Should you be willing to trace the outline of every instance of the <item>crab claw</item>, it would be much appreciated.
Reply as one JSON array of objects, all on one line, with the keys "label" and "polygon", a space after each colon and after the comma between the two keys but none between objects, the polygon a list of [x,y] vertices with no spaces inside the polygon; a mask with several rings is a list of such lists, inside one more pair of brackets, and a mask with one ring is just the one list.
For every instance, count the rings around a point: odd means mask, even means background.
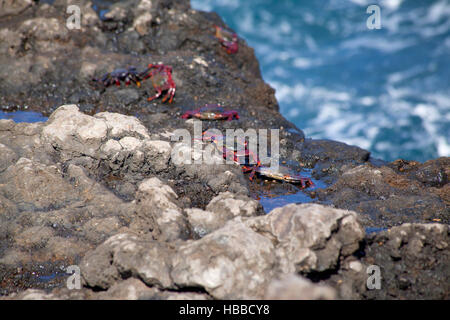
[{"label": "crab claw", "polygon": [[252,181],[254,177],[256,171],[254,170],[256,169],[253,169],[250,174],[249,176],[249,180]]}]

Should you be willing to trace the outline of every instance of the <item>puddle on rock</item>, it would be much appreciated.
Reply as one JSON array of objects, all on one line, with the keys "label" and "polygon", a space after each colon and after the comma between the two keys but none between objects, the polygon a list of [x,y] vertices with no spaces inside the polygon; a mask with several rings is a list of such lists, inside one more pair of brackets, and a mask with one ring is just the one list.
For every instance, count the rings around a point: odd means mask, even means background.
[{"label": "puddle on rock", "polygon": [[0,119],[11,119],[15,122],[19,123],[22,122],[31,123],[40,122],[44,122],[48,120],[48,118],[42,115],[43,114],[38,112],[32,111],[18,111],[8,112],[0,111]]},{"label": "puddle on rock", "polygon": [[365,230],[366,234],[377,233],[388,230],[388,228],[378,227],[366,227]]}]

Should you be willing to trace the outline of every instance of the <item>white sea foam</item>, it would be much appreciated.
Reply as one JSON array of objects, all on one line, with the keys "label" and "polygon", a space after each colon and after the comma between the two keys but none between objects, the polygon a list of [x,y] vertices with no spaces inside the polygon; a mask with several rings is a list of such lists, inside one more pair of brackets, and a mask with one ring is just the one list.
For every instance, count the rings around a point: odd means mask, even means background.
[{"label": "white sea foam", "polygon": [[413,39],[404,39],[394,40],[388,39],[381,37],[376,38],[374,37],[369,38],[365,37],[358,37],[353,39],[347,40],[341,43],[340,47],[343,49],[352,50],[361,49],[361,48],[378,50],[387,53],[392,53],[410,47],[417,42]]},{"label": "white sea foam", "polygon": [[445,63],[450,49],[450,0],[437,0],[421,3],[398,0],[382,0],[378,2],[382,16],[382,29],[378,31],[367,30],[365,23],[366,15],[365,7],[375,2],[368,0],[352,0],[345,2],[338,0],[325,1],[322,8],[314,3],[282,2],[259,0],[252,3],[222,0],[191,0],[194,7],[202,6],[202,10],[225,10],[225,20],[254,48],[260,62],[265,80],[275,88],[281,112],[300,127],[309,137],[334,139],[375,151],[376,156],[386,158],[397,157],[403,154],[416,156],[421,159],[449,155],[450,97],[448,90],[448,67]]}]

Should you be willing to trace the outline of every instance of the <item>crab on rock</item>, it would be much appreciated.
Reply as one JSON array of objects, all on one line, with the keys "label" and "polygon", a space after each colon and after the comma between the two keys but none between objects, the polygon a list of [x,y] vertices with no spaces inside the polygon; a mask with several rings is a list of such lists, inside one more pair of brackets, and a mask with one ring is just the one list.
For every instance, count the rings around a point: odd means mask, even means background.
[{"label": "crab on rock", "polygon": [[167,93],[164,97],[162,101],[165,102],[170,96],[169,103],[172,103],[173,98],[175,94],[176,87],[175,83],[172,78],[172,67],[161,64],[149,64],[147,69],[141,73],[140,73],[139,77],[143,80],[150,78],[153,86],[156,91],[155,95],[148,98],[148,101],[151,101],[161,96],[163,91],[167,91]]},{"label": "crab on rock", "polygon": [[215,36],[226,50],[228,54],[233,54],[237,53],[238,49],[238,39],[236,34],[216,25],[215,26]]},{"label": "crab on rock", "polygon": [[99,83],[105,87],[107,87],[113,84],[120,86],[122,80],[128,86],[131,82],[135,83],[139,88],[140,86],[141,78],[139,73],[137,71],[136,67],[131,66],[128,68],[120,68],[113,71],[109,73],[104,74],[101,78],[95,78],[91,80],[94,82]]},{"label": "crab on rock", "polygon": [[269,167],[262,166],[258,166],[255,170],[258,175],[264,177],[275,180],[287,182],[293,184],[297,184],[302,189],[310,187],[314,187],[315,185],[310,178],[301,176],[302,175],[291,173],[288,167],[280,166],[276,169]]},{"label": "crab on rock", "polygon": [[224,159],[232,159],[233,162],[240,165],[244,173],[250,173],[249,180],[253,180],[254,175],[257,171],[257,168],[261,166],[261,163],[257,155],[250,150],[247,142],[244,138],[240,137],[236,137],[236,145],[234,141],[228,141],[225,136],[221,135],[217,135],[213,132],[207,130],[202,133],[202,141],[208,141],[214,143],[217,149],[221,152]]},{"label": "crab on rock", "polygon": [[225,119],[228,121],[235,119],[239,119],[239,113],[235,110],[228,110],[219,104],[207,104],[202,107],[195,110],[190,110],[184,113],[182,116],[183,119],[188,119],[193,117],[202,120],[221,120]]}]

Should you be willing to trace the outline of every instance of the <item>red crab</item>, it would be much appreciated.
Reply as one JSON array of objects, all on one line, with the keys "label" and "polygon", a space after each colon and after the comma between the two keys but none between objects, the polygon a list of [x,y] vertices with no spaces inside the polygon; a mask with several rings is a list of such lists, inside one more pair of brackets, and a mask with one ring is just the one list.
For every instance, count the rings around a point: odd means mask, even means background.
[{"label": "red crab", "polygon": [[228,121],[235,119],[239,119],[239,113],[235,110],[227,110],[219,104],[207,104],[202,107],[195,110],[190,110],[184,113],[182,116],[183,119],[188,119],[193,117],[197,118],[201,120],[220,120],[225,119]]},{"label": "red crab", "polygon": [[95,78],[91,80],[94,82],[99,83],[105,87],[107,87],[113,84],[120,86],[120,81],[124,81],[127,86],[132,82],[136,84],[139,88],[142,80],[135,67],[132,66],[128,68],[122,68],[116,69],[109,73],[104,74],[101,78]]},{"label": "red crab", "polygon": [[207,130],[203,132],[203,141],[209,141],[213,143],[219,148],[219,141],[221,142],[222,148],[222,154],[224,159],[232,159],[236,163],[242,165],[242,169],[244,173],[250,172],[249,179],[252,180],[257,170],[261,163],[257,155],[252,152],[248,147],[247,141],[244,139],[238,137],[236,147],[235,146],[234,141],[231,142],[222,135],[216,135]]},{"label": "red crab", "polygon": [[215,26],[215,36],[226,50],[228,54],[234,54],[238,52],[238,39],[236,34],[216,25]]},{"label": "red crab", "polygon": [[[244,173],[250,172],[249,179],[252,181],[255,174],[262,177],[266,177],[275,180],[283,181],[294,184],[300,185],[301,190],[302,189],[315,186],[311,179],[300,175],[291,173],[288,167],[280,166],[277,169],[269,167],[262,166],[259,157],[249,150],[248,145],[244,138],[237,139],[237,147],[235,147],[234,142],[231,143],[226,140],[224,135],[217,135],[207,130],[203,132],[203,141],[209,141],[218,146],[220,141],[222,144],[222,154],[225,160],[232,158],[235,163],[240,164]],[[243,162],[239,160],[243,158]]]},{"label": "red crab", "polygon": [[277,169],[273,169],[270,167],[258,166],[255,170],[258,175],[261,176],[276,180],[283,181],[294,184],[299,184],[302,189],[315,186],[311,179],[297,174],[292,174],[288,168],[280,165]]},{"label": "red crab", "polygon": [[172,103],[173,98],[175,94],[176,87],[175,83],[172,78],[172,67],[161,64],[149,64],[147,69],[140,74],[140,76],[143,80],[151,78],[152,84],[157,93],[153,96],[148,98],[148,101],[151,101],[161,96],[163,91],[168,91],[162,101],[165,102],[170,96],[169,103]]}]

